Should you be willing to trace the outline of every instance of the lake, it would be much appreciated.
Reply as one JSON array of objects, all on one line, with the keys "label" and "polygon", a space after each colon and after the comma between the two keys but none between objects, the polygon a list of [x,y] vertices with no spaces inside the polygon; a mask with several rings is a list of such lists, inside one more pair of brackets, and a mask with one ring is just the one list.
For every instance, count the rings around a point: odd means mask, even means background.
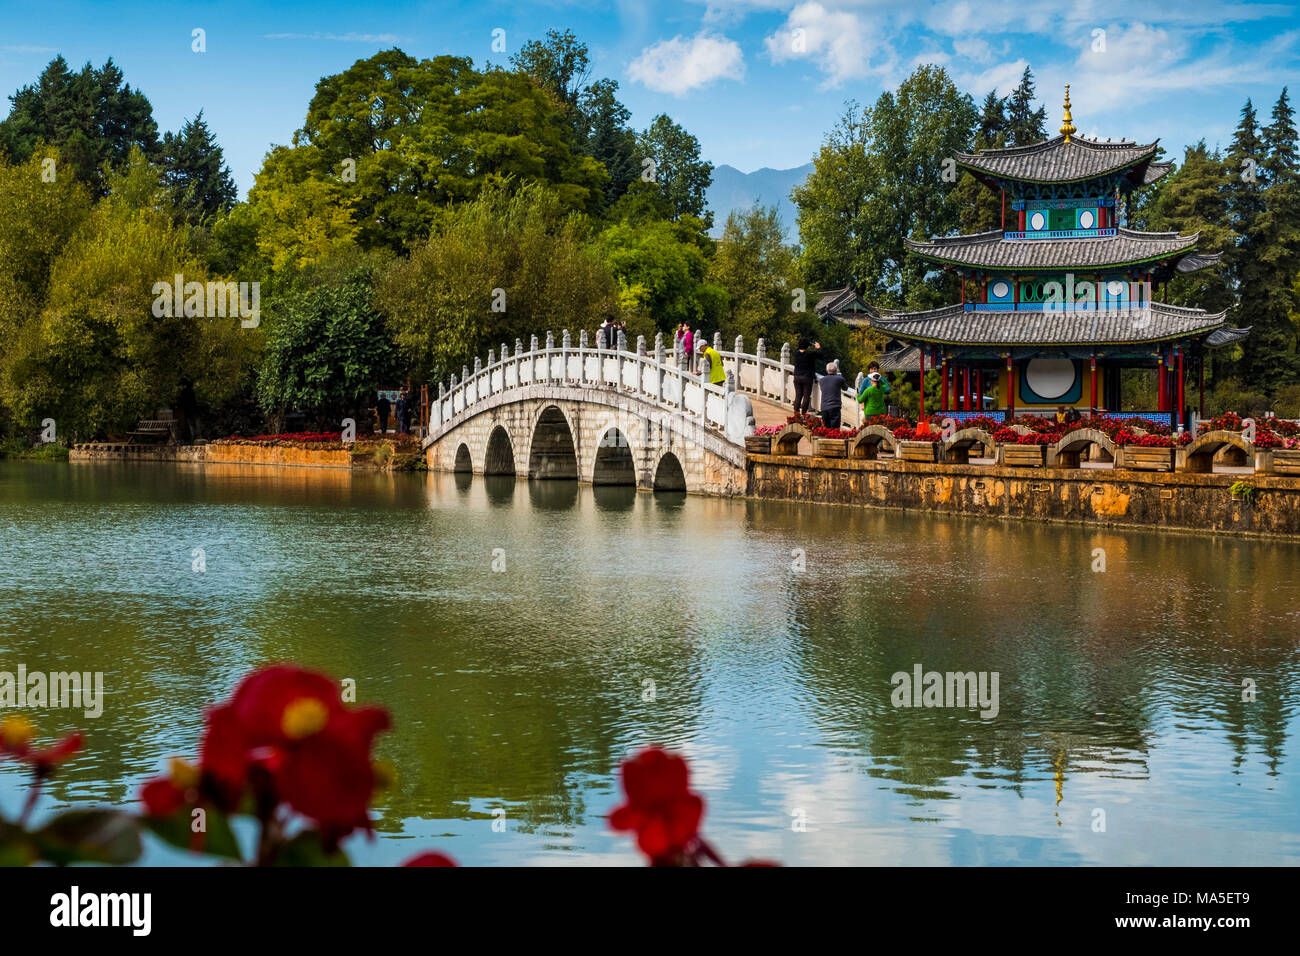
[{"label": "lake", "polygon": [[[631,837],[608,830],[621,759],[653,742],[686,754],[707,809],[702,830],[728,861],[760,856],[799,865],[1294,864],[1300,859],[1300,656],[1299,543],[960,519],[833,506],[717,499],[505,478],[225,466],[0,461],[0,670],[104,672],[103,715],[51,709],[28,712],[43,738],[83,728],[89,741],[43,796],[37,816],[67,805],[127,805],[171,755],[195,755],[205,706],[225,699],[241,676],[262,663],[289,659],[356,682],[358,700],[389,707],[394,729],[380,738],[379,756],[397,765],[397,783],[377,798],[374,839],[348,843],[355,863],[392,865],[423,849],[440,849],[465,864],[642,864]],[[921,671],[997,674],[996,717],[975,707],[898,707],[895,689]],[[0,810],[16,815],[24,776],[0,763]],[[150,839],[144,863],[185,863],[185,855]]]}]

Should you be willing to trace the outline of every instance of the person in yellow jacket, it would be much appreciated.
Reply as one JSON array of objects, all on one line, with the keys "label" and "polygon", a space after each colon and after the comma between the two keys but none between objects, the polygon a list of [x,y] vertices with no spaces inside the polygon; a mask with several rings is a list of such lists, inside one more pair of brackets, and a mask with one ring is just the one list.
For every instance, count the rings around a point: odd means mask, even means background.
[{"label": "person in yellow jacket", "polygon": [[707,363],[709,380],[712,385],[724,385],[727,380],[722,358],[719,352],[706,342],[701,342],[701,353],[703,360]]}]

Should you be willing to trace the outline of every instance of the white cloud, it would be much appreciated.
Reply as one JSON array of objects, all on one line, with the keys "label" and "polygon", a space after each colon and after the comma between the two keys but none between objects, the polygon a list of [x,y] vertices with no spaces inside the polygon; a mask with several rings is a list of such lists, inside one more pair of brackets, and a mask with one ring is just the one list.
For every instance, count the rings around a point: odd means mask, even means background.
[{"label": "white cloud", "polygon": [[812,60],[826,76],[823,87],[836,87],[847,81],[885,72],[891,67],[872,62],[873,55],[879,52],[891,53],[889,49],[882,46],[881,31],[873,31],[859,14],[842,10],[830,10],[815,0],[799,4],[790,12],[784,24],[764,42],[773,63],[804,59]]},{"label": "white cloud", "polygon": [[741,79],[745,74],[743,54],[739,45],[726,37],[703,32],[691,38],[685,38],[679,35],[646,48],[629,66],[628,75],[631,80],[641,83],[651,90],[679,96],[719,79]]},{"label": "white cloud", "polygon": [[988,42],[978,37],[959,37],[954,39],[952,44],[954,52],[957,56],[981,63],[987,63],[992,59],[993,53],[992,48]]}]

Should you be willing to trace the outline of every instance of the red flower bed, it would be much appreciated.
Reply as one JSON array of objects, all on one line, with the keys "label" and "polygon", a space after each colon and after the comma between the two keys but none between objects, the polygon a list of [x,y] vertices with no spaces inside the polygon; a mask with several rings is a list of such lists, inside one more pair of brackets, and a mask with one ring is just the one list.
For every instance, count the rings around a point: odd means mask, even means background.
[{"label": "red flower bed", "polygon": [[1148,434],[1137,438],[1135,441],[1129,443],[1141,447],[1155,447],[1166,448],[1173,447],[1174,442],[1166,435],[1154,434]]},{"label": "red flower bed", "polygon": [[1054,444],[1059,438],[1058,434],[1054,432],[1029,432],[1031,433],[1016,436],[1015,444],[1022,445],[1047,445]]},{"label": "red flower bed", "polygon": [[819,416],[809,413],[790,415],[786,420],[787,424],[799,424],[811,430],[815,430],[824,426],[824,422]]},{"label": "red flower bed", "polygon": [[934,443],[942,441],[942,432],[937,428],[931,427],[924,431],[919,432],[915,427],[902,426],[894,430],[893,435],[900,440],[928,442]]},{"label": "red flower bed", "polygon": [[854,437],[857,433],[856,429],[839,428],[833,429],[824,427],[820,427],[813,430],[812,434],[817,437],[823,438],[840,439],[846,439]]},{"label": "red flower bed", "polygon": [[1016,443],[1021,435],[1010,426],[1004,426],[993,431],[991,437],[995,442],[1005,444]]}]

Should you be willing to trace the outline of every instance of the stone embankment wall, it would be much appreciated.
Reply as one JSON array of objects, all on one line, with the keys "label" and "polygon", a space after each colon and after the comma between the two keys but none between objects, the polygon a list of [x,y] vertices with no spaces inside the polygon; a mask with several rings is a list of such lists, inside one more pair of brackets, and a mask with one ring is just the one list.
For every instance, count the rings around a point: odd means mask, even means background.
[{"label": "stone embankment wall", "polygon": [[[94,443],[73,446],[69,454],[69,461],[96,461],[100,460],[240,464],[332,468],[353,468],[353,454],[345,449],[314,449],[284,445],[238,444],[214,443],[203,445],[161,445]],[[359,457],[357,464],[373,467],[368,455]]]},{"label": "stone embankment wall", "polygon": [[[960,515],[1267,535],[1300,535],[1300,478],[1257,475],[1226,475],[1144,472],[1132,470],[1022,468],[820,458],[803,456],[751,455],[748,462],[747,494],[755,498],[810,501]],[[1255,489],[1252,493],[1234,495],[1229,488],[1239,480]]]}]

